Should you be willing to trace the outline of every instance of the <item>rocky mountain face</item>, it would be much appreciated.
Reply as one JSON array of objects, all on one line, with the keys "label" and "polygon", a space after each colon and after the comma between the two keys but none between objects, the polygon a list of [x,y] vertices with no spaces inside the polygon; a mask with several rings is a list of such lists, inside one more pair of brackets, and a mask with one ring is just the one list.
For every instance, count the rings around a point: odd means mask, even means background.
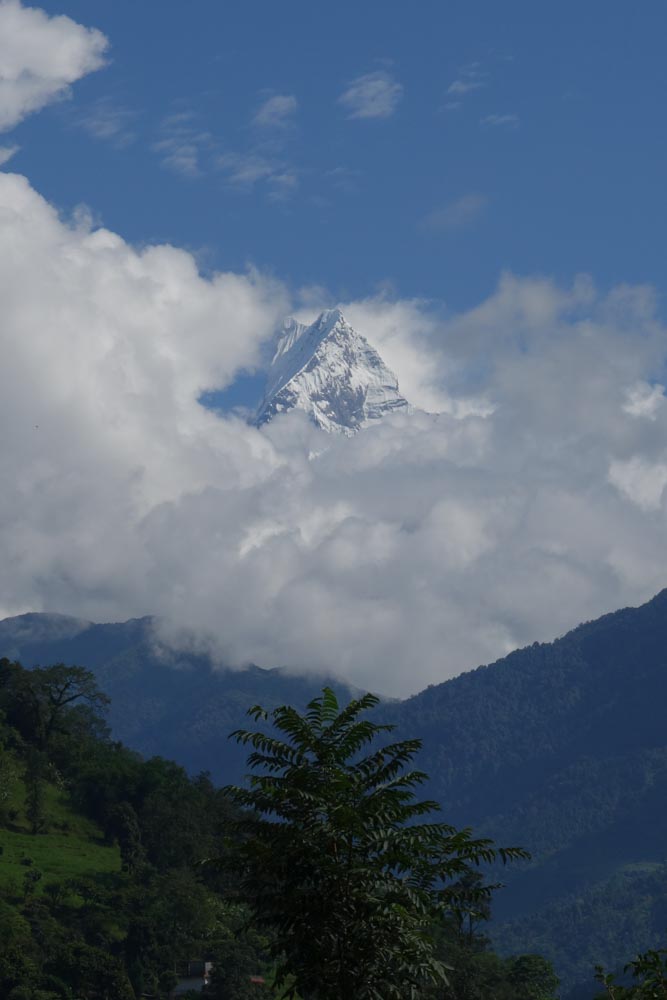
[{"label": "rocky mountain face", "polygon": [[268,375],[264,397],[258,409],[255,422],[259,426],[272,419],[276,414],[293,409],[303,410],[319,428],[330,433],[353,434],[365,425],[390,413],[409,410],[409,404],[399,391],[397,378],[366,339],[349,325],[338,308],[323,312],[313,324],[307,326],[292,319],[287,320],[279,334],[274,355]]}]

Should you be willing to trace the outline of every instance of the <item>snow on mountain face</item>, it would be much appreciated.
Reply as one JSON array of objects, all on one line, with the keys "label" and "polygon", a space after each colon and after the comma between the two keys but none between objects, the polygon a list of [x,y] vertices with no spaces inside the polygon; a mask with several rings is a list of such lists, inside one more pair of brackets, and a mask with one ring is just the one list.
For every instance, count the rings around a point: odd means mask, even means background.
[{"label": "snow on mountain face", "polygon": [[254,420],[258,426],[269,421],[275,414],[295,408],[304,410],[318,427],[328,432],[351,435],[367,423],[392,412],[409,409],[409,404],[399,391],[397,379],[368,341],[348,324],[337,308],[322,313],[312,325],[307,326],[289,318],[283,326],[269,371],[264,397]]}]

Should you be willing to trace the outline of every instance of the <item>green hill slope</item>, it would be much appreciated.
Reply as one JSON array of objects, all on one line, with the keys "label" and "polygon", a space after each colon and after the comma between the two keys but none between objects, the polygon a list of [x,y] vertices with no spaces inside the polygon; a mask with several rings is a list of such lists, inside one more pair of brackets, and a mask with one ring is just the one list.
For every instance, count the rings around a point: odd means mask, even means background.
[{"label": "green hill slope", "polygon": [[35,885],[35,894],[40,895],[48,885],[61,884],[71,879],[121,872],[121,860],[118,846],[106,843],[102,829],[90,819],[76,812],[68,801],[67,794],[52,784],[45,784],[44,793],[45,830],[38,835],[32,835],[26,812],[26,787],[23,779],[16,777],[6,807],[7,819],[5,828],[0,828],[0,889],[9,895],[13,891],[17,896],[21,895],[26,873],[38,871],[41,877]]}]

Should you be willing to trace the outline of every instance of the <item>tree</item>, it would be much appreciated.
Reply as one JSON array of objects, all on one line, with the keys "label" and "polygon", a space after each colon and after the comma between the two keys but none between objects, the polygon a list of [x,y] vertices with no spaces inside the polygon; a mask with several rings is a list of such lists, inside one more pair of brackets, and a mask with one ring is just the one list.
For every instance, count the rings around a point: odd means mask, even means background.
[{"label": "tree", "polygon": [[516,957],[508,960],[508,979],[511,986],[514,1000],[552,1000],[559,983],[550,962],[541,956],[529,954]]},{"label": "tree", "polygon": [[605,972],[601,966],[596,967],[595,979],[605,987],[605,993],[600,995],[599,1000],[647,1000],[667,1000],[667,948],[648,951],[639,955],[624,967],[624,973],[631,973],[637,982],[631,986],[622,986],[616,983],[615,975]]},{"label": "tree", "polygon": [[0,659],[0,708],[7,707],[7,721],[17,728],[23,738],[43,751],[48,751],[54,737],[74,734],[100,736],[104,730],[103,717],[111,700],[99,690],[93,673],[83,667],[61,664],[28,670],[6,659]]},{"label": "tree", "polygon": [[[247,760],[253,771],[249,789],[231,786],[226,791],[236,803],[253,811],[234,824],[242,839],[220,863],[229,865],[239,875],[239,893],[249,904],[258,923],[273,928],[278,985],[286,988],[285,996],[319,1000],[393,1000],[419,997],[428,984],[446,983],[446,966],[435,957],[431,925],[456,908],[464,880],[466,900],[488,898],[496,886],[480,885],[474,890],[466,876],[480,864],[527,855],[520,848],[496,848],[489,839],[474,839],[469,829],[458,830],[443,822],[419,821],[440,808],[434,801],[415,801],[415,790],[428,776],[417,770],[405,770],[421,746],[420,740],[406,740],[364,751],[377,737],[393,729],[360,717],[379,702],[370,693],[341,708],[332,689],[325,688],[322,695],[310,702],[304,715],[285,705],[270,713],[281,739],[261,731],[238,730],[231,736],[253,748]],[[249,713],[256,721],[269,719],[269,714],[257,705]]]},{"label": "tree", "polygon": [[106,825],[105,834],[109,840],[117,839],[124,868],[130,872],[134,872],[141,866],[145,859],[141,838],[141,831],[136,812],[129,802],[119,802],[110,810]]},{"label": "tree", "polygon": [[0,729],[0,827],[5,825],[8,819],[12,795],[18,775],[18,768],[16,760],[13,754],[4,745],[2,732]]},{"label": "tree", "polygon": [[26,815],[29,821],[31,833],[35,835],[44,831],[46,823],[44,784],[48,762],[43,754],[31,747],[28,752],[26,760],[25,780],[26,792]]}]

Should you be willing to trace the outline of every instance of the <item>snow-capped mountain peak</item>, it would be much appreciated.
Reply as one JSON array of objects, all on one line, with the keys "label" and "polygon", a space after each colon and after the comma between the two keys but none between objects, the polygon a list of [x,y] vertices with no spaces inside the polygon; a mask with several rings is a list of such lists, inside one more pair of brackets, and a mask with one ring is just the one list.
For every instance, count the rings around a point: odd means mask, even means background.
[{"label": "snow-capped mountain peak", "polygon": [[352,434],[370,421],[380,418],[388,413],[408,409],[409,405],[399,391],[397,378],[366,339],[349,325],[340,310],[336,308],[324,311],[311,325],[302,324],[292,318],[286,320],[278,334],[274,356],[268,373],[265,394],[256,416],[257,426],[265,423],[278,413],[295,408],[304,410],[321,429],[334,433]]}]

